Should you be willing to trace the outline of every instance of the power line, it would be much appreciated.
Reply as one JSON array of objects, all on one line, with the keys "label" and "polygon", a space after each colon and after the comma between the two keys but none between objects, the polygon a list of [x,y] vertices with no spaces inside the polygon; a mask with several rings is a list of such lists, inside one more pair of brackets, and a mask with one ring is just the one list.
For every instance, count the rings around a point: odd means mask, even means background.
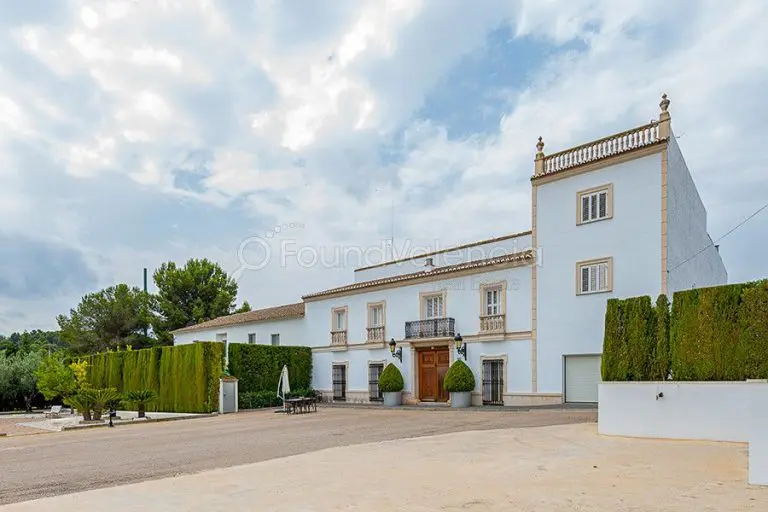
[{"label": "power line", "polygon": [[742,226],[747,222],[760,213],[764,209],[768,208],[768,203],[762,206],[727,232],[716,240],[711,242],[706,246],[691,256],[672,268],[667,270],[667,274],[674,270],[696,257],[728,236]]}]

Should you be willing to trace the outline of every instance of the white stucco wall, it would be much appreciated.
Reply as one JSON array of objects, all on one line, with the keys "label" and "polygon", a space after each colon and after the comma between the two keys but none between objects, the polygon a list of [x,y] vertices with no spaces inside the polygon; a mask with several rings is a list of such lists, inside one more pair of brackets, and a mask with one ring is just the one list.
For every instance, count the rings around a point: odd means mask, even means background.
[{"label": "white stucco wall", "polygon": [[[767,388],[768,384],[732,382],[612,382],[599,384],[599,409],[598,430],[600,434],[638,437],[748,442],[750,434],[750,390],[757,386]],[[663,393],[663,398],[656,399],[657,393]]]},{"label": "white stucco wall", "polygon": [[[647,295],[654,297],[661,291],[661,155],[655,154],[649,156],[537,186],[537,215],[536,224],[539,261],[537,271],[537,363],[538,392],[561,393],[563,389],[563,354],[598,354],[602,352],[605,306],[608,298]],[[613,292],[580,296],[576,294],[576,262],[609,256],[613,258]],[[582,190],[613,183],[613,219],[577,226],[577,193]]]},{"label": "white stucco wall", "polygon": [[719,252],[714,246],[709,247],[698,255],[686,262],[684,261],[713,243],[707,231],[707,213],[674,135],[670,140],[668,150],[667,192],[668,196],[668,267],[669,271],[668,290],[670,295],[679,290],[720,285],[727,283],[727,273]]},{"label": "white stucco wall", "polygon": [[749,483],[755,485],[768,485],[768,385],[755,386],[751,386],[750,399],[749,462]]},{"label": "white stucco wall", "polygon": [[455,319],[455,329],[463,335],[477,334],[480,326],[480,284],[507,281],[506,299],[507,303],[507,332],[530,331],[531,299],[531,266],[526,266],[470,275],[461,277],[366,292],[319,300],[307,301],[305,307],[307,346],[330,346],[331,312],[333,308],[346,306],[348,310],[348,344],[359,344],[365,342],[367,322],[367,303],[386,301],[385,322],[386,339],[394,338],[399,341],[405,338],[405,322],[420,320],[420,293],[446,291],[444,315]]},{"label": "white stucco wall", "polygon": [[[531,235],[527,234],[513,238],[442,253],[430,256],[436,267],[458,264],[463,262],[480,260],[514,253],[529,249],[531,245]],[[354,281],[359,282],[423,271],[426,257],[417,257],[410,260],[367,269],[363,268],[354,272]],[[441,250],[441,246],[436,246],[428,250],[424,248],[404,247],[404,254],[395,254],[395,259],[398,259]]]},{"label": "white stucco wall", "polygon": [[280,345],[287,346],[299,346],[305,344],[306,334],[306,324],[302,318],[277,321],[269,321],[227,326],[211,329],[198,330],[190,332],[180,333],[174,336],[174,345],[187,344],[196,341],[213,341],[217,340],[217,334],[226,333],[228,343],[248,343],[248,333],[256,333],[257,344],[271,345],[271,334],[280,334]]}]

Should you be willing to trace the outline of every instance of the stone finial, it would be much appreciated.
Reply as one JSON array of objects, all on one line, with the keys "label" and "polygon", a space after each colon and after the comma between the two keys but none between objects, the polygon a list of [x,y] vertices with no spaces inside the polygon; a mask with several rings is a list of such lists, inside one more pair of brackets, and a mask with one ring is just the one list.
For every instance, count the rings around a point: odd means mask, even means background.
[{"label": "stone finial", "polygon": [[667,93],[663,93],[662,95],[662,99],[659,105],[661,109],[662,112],[667,112],[670,101],[667,97]]},{"label": "stone finial", "polygon": [[538,152],[537,157],[539,153],[540,154],[543,156],[543,150],[545,143],[544,145],[543,139],[540,135],[538,138],[538,141],[536,147]]}]

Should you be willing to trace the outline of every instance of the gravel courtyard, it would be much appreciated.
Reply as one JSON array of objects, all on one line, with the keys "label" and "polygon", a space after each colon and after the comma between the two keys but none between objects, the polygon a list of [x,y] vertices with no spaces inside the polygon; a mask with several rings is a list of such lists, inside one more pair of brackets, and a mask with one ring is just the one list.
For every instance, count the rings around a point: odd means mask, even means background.
[{"label": "gravel courtyard", "polygon": [[479,409],[465,411],[396,409],[357,409],[321,407],[317,413],[291,416],[262,411],[178,421],[41,434],[0,437],[0,504],[9,503],[62,494],[262,461],[340,446],[472,430],[498,429],[596,421],[596,410],[491,411]]},{"label": "gravel courtyard", "polygon": [[[8,511],[46,511],[75,509],[194,511],[268,510],[273,511],[459,511],[588,511],[593,512],[654,511],[763,511],[768,509],[768,488],[757,488],[746,485],[746,446],[737,444],[624,439],[598,436],[595,423],[466,432],[339,447],[235,467],[5,506]],[[458,416],[425,413],[407,414],[397,418],[418,422],[430,417],[438,423],[453,423]],[[359,428],[353,420],[346,428]]]}]

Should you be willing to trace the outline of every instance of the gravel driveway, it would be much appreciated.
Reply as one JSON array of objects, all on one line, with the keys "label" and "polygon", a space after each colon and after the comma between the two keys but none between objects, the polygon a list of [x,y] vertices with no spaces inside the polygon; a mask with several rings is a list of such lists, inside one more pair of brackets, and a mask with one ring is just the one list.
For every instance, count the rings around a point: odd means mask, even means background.
[{"label": "gravel driveway", "polygon": [[470,411],[441,411],[326,408],[322,406],[316,414],[289,416],[262,411],[180,421],[38,435],[0,438],[0,504],[22,501],[49,496],[273,459],[332,447],[464,431],[526,427],[596,421],[596,410]]}]

